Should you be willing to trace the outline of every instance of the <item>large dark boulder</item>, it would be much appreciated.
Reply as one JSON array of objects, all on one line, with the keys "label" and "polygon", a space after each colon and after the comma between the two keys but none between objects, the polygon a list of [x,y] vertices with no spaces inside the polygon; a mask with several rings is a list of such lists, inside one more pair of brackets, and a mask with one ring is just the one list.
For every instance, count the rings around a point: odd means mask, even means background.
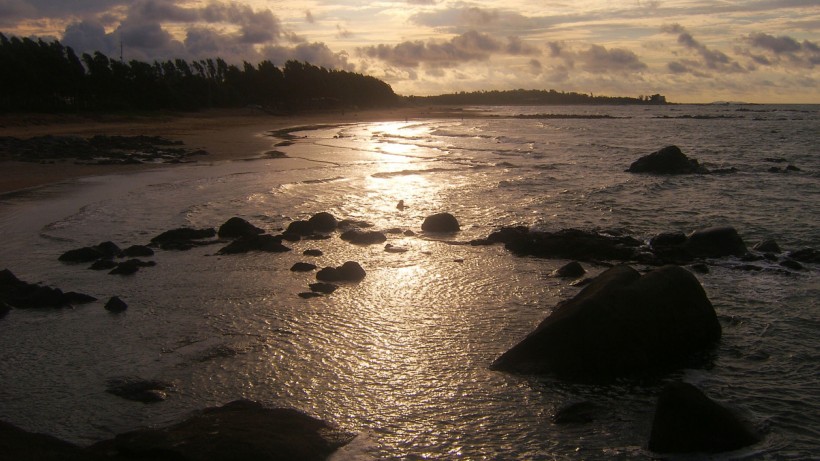
[{"label": "large dark boulder", "polygon": [[457,219],[451,213],[439,213],[428,216],[424,220],[421,227],[424,232],[456,232],[460,230],[460,225]]},{"label": "large dark boulder", "polygon": [[282,244],[282,240],[281,236],[272,236],[268,234],[244,236],[235,240],[217,252],[219,255],[244,253],[252,251],[270,252],[277,253],[290,251],[290,248]]},{"label": "large dark boulder", "polygon": [[686,364],[695,355],[709,349],[721,336],[721,328],[712,305],[697,279],[688,271],[678,266],[665,266],[643,275],[629,266],[616,266],[599,275],[575,297],[556,306],[553,312],[528,336],[493,362],[491,369],[527,373],[553,373],[560,376],[585,380],[604,380],[620,376],[645,373]]},{"label": "large dark boulder", "polygon": [[352,440],[353,434],[343,432],[327,423],[292,409],[270,409],[252,401],[240,400],[219,407],[206,409],[182,422],[163,429],[145,429],[118,435],[114,439],[96,444],[90,450],[112,456],[121,456],[130,459],[219,461],[236,460],[275,461],[303,460],[307,461],[327,459],[334,451]]},{"label": "large dark boulder", "polygon": [[688,235],[687,239],[684,245],[686,251],[695,257],[716,258],[728,256],[742,256],[748,252],[747,248],[743,240],[738,233],[733,227],[713,227],[695,231]]},{"label": "large dark boulder", "polygon": [[334,231],[337,227],[337,221],[335,217],[331,214],[327,212],[321,212],[311,216],[308,221],[314,230],[320,232],[330,232]]},{"label": "large dark boulder", "polygon": [[317,272],[316,276],[317,280],[328,282],[358,282],[365,278],[366,272],[357,262],[347,261],[342,266],[336,267],[326,267]]},{"label": "large dark boulder", "polygon": [[232,217],[220,226],[217,232],[218,237],[221,238],[231,239],[246,236],[251,236],[263,234],[264,230],[257,227],[242,218],[236,217]]},{"label": "large dark boulder", "polygon": [[704,167],[700,166],[697,160],[688,158],[677,146],[668,146],[660,150],[640,158],[631,164],[626,171],[634,173],[675,174],[709,173]]},{"label": "large dark boulder", "polygon": [[315,230],[313,224],[308,221],[304,220],[298,220],[290,223],[284,233],[297,235],[302,236],[309,236],[313,234]]},{"label": "large dark boulder", "polygon": [[71,292],[65,293],[59,289],[28,283],[19,279],[7,268],[0,272],[0,301],[16,308],[66,307],[74,304],[92,302],[95,298],[84,294]]},{"label": "large dark boulder", "polygon": [[657,404],[649,442],[649,449],[655,452],[666,453],[715,453],[734,450],[757,443],[762,439],[748,424],[727,408],[713,401],[692,384],[676,382],[667,386],[660,396]]}]

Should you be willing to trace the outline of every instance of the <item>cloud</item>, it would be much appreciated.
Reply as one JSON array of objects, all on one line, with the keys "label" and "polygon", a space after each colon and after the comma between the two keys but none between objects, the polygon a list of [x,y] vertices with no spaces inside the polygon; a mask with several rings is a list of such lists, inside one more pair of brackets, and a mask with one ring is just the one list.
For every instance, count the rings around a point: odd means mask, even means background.
[{"label": "cloud", "polygon": [[608,49],[603,46],[593,44],[586,50],[578,53],[578,57],[582,64],[583,69],[592,72],[618,72],[625,73],[641,71],[647,69],[647,65],[641,61],[635,53],[629,50],[616,48]]},{"label": "cloud", "polygon": [[764,33],[754,33],[745,38],[749,45],[764,54],[757,54],[748,50],[741,50],[741,52],[752,58],[757,64],[768,66],[781,64],[785,61],[790,65],[809,68],[820,65],[820,46],[816,43],[806,40],[801,42],[789,36],[775,36]]},{"label": "cloud", "polygon": [[417,67],[422,64],[432,67],[453,67],[463,62],[488,60],[493,54],[514,55],[529,55],[538,54],[538,50],[528,45],[516,37],[509,37],[505,40],[499,40],[487,34],[474,31],[470,31],[454,37],[447,41],[407,41],[394,45],[387,45],[383,44],[358,48],[360,54],[367,57],[381,60],[393,65],[401,67]]},{"label": "cloud", "polygon": [[684,27],[679,24],[663,25],[661,29],[664,33],[677,34],[679,44],[699,55],[706,67],[712,70],[729,73],[746,71],[740,65],[723,52],[711,49],[701,43],[692,36]]}]

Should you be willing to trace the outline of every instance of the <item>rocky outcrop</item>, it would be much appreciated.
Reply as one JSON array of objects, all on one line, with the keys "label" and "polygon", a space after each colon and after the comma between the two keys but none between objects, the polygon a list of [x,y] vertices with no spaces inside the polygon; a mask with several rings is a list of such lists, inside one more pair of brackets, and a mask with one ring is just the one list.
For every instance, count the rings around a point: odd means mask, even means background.
[{"label": "rocky outcrop", "polygon": [[231,239],[249,236],[251,237],[256,235],[263,234],[264,230],[255,226],[242,218],[236,217],[232,217],[220,226],[217,232],[219,238]]},{"label": "rocky outcrop", "polygon": [[762,439],[748,424],[727,408],[713,401],[692,384],[677,382],[668,385],[658,399],[649,442],[649,450],[661,453],[714,453],[734,450],[757,443]]},{"label": "rocky outcrop", "polygon": [[96,298],[84,294],[72,292],[64,292],[57,288],[53,288],[25,282],[19,279],[8,269],[0,270],[0,301],[14,308],[66,307],[76,304],[94,302]]},{"label": "rocky outcrop", "polygon": [[89,448],[94,452],[139,459],[143,459],[182,460],[200,461],[223,460],[253,460],[257,461],[288,460],[326,460],[335,450],[351,441],[354,435],[341,431],[325,422],[291,409],[270,409],[252,401],[240,400],[219,407],[206,409],[182,422],[166,428],[140,430],[119,435],[112,440],[99,443]]},{"label": "rocky outcrop", "polygon": [[230,254],[246,253],[252,251],[270,252],[277,253],[290,251],[290,248],[282,244],[282,236],[272,236],[268,234],[261,234],[263,235],[244,236],[237,239],[226,246],[218,250],[217,254],[223,255]]},{"label": "rocky outcrop", "polygon": [[316,276],[317,280],[328,282],[357,282],[363,280],[366,275],[366,271],[357,262],[347,261],[342,266],[336,267],[326,267],[317,272]]},{"label": "rocky outcrop", "polygon": [[678,266],[665,266],[643,275],[628,266],[616,266],[599,275],[575,297],[556,306],[552,313],[528,336],[493,362],[491,369],[527,373],[551,373],[561,376],[586,380],[604,380],[620,376],[643,373],[686,364],[692,356],[709,349],[721,336],[721,328],[712,305],[697,279],[689,272]]},{"label": "rocky outcrop", "polygon": [[423,222],[421,227],[424,232],[456,232],[460,231],[460,225],[457,219],[451,213],[438,213],[426,217]]},{"label": "rocky outcrop", "polygon": [[708,173],[708,170],[700,165],[697,160],[688,158],[678,147],[673,145],[642,157],[632,163],[626,171],[634,173],[673,174],[685,174]]},{"label": "rocky outcrop", "polygon": [[748,250],[743,240],[733,227],[726,226],[724,227],[713,227],[694,231],[687,236],[682,233],[666,233],[660,234],[650,239],[649,245],[654,254],[660,258],[669,262],[686,263],[698,258],[719,258],[729,256],[744,256]]},{"label": "rocky outcrop", "polygon": [[71,263],[83,263],[92,262],[101,259],[111,259],[123,256],[123,251],[117,245],[110,241],[106,241],[94,246],[80,248],[67,251],[58,257],[59,261]]}]

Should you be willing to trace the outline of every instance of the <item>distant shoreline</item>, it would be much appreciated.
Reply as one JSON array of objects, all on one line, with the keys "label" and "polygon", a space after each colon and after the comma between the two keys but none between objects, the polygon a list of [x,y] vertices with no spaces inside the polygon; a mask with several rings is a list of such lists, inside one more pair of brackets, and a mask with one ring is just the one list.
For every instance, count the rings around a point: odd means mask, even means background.
[{"label": "distant shoreline", "polygon": [[[141,115],[118,115],[34,114],[0,115],[0,137],[14,137],[24,139],[45,135],[91,137],[95,135],[119,136],[160,136],[183,142],[186,147],[205,150],[209,154],[198,158],[198,164],[258,158],[275,149],[275,144],[282,139],[269,135],[274,132],[284,133],[307,126],[326,125],[340,125],[365,122],[398,121],[438,118],[460,118],[481,116],[457,108],[432,106],[428,107],[409,107],[355,111],[345,110],[306,112],[290,116],[271,115],[252,108],[179,113],[164,113]],[[0,157],[0,196],[19,192],[53,183],[84,177],[115,174],[125,174],[160,168],[172,168],[174,164],[151,163],[118,165],[98,165],[76,164],[70,161],[60,161],[45,163],[18,161]]]}]

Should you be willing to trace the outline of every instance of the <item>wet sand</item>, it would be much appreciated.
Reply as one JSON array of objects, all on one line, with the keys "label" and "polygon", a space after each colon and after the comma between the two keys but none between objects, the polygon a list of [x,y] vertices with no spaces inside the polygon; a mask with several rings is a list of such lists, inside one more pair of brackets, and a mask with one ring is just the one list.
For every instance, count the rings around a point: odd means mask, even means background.
[{"label": "wet sand", "polygon": [[[62,115],[42,114],[0,115],[0,136],[10,136],[23,139],[46,135],[70,135],[88,137],[96,135],[149,136],[161,136],[184,142],[186,147],[205,150],[209,155],[196,159],[200,163],[219,162],[259,157],[272,150],[281,139],[269,136],[270,132],[284,130],[288,128],[315,125],[330,125],[362,122],[464,117],[471,114],[456,108],[438,107],[405,107],[393,109],[313,112],[293,115],[273,115],[254,109],[211,110],[192,113],[162,113],[143,115]],[[136,172],[149,169],[174,167],[172,164],[83,165],[67,161],[48,163],[22,162],[0,158],[0,195],[79,177]]]}]

